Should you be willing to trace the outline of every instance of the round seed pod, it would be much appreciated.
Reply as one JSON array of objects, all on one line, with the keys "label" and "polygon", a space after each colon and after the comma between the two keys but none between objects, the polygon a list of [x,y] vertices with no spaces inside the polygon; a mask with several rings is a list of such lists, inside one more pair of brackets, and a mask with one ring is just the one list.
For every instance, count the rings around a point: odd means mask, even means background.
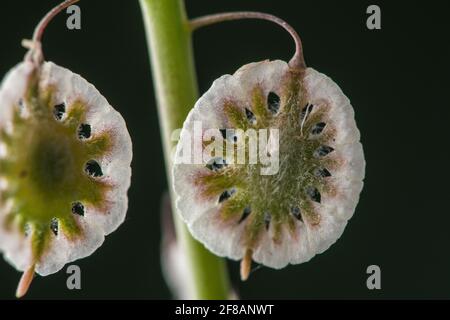
[{"label": "round seed pod", "polygon": [[[285,62],[277,60],[252,63],[244,66],[232,75],[225,75],[214,81],[213,85],[197,102],[184,123],[177,148],[173,174],[173,188],[175,192],[177,209],[194,237],[215,254],[237,260],[243,259],[243,278],[247,277],[251,260],[276,269],[310,260],[313,256],[326,250],[340,237],[348,221],[354,213],[363,185],[365,162],[359,133],[354,118],[354,112],[349,100],[329,77],[311,68],[292,68]],[[259,137],[266,131],[267,143],[264,150],[251,149],[250,133],[256,131]],[[218,157],[207,152],[212,143],[223,146],[224,154]],[[266,163],[252,163],[251,154],[256,152],[259,161],[267,156]],[[244,163],[237,161],[238,150],[244,150],[245,159]],[[218,130],[221,134],[208,141],[211,136],[208,129]],[[201,124],[201,135],[195,134],[197,124]],[[202,161],[195,161],[195,156],[203,152]],[[268,170],[269,163],[275,170]],[[190,145],[194,151],[187,151]],[[201,142],[195,141],[200,136]]]},{"label": "round seed pod", "polygon": [[37,65],[31,61],[25,61],[13,68],[5,77],[0,88],[0,249],[11,264],[19,271],[32,270],[43,276],[57,272],[67,263],[91,255],[103,242],[105,236],[113,231],[123,222],[127,209],[127,191],[130,185],[132,150],[131,140],[122,116],[114,110],[96,88],[80,76],[51,62],[47,62]]}]

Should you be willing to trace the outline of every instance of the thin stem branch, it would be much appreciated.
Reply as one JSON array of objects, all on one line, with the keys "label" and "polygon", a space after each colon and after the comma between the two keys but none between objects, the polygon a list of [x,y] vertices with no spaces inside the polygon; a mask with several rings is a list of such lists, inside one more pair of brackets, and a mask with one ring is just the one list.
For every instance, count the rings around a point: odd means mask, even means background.
[{"label": "thin stem branch", "polygon": [[273,15],[259,12],[244,11],[242,12],[233,12],[213,14],[197,18],[190,20],[190,27],[192,31],[200,28],[206,26],[227,21],[247,19],[259,19],[273,22],[284,28],[291,36],[295,42],[295,51],[294,55],[289,62],[290,67],[302,69],[306,68],[303,53],[303,49],[301,39],[296,31],[285,21]]}]

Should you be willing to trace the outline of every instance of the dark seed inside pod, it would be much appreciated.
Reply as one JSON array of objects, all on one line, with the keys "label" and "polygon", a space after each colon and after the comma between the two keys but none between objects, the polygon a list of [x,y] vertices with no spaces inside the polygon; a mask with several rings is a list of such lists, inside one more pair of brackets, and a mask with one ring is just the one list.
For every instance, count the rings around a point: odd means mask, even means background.
[{"label": "dark seed inside pod", "polygon": [[207,168],[213,171],[217,171],[221,169],[227,165],[225,160],[222,158],[214,158],[210,160],[206,165]]},{"label": "dark seed inside pod", "polygon": [[264,221],[266,230],[268,230],[270,226],[271,218],[272,218],[270,213],[269,212],[265,212],[264,217]]},{"label": "dark seed inside pod", "polygon": [[256,122],[256,118],[253,112],[246,108],[245,109],[246,117],[248,121],[252,124],[255,124]]},{"label": "dark seed inside pod", "polygon": [[275,114],[279,111],[280,105],[280,98],[276,93],[272,92],[271,91],[268,95],[267,100],[267,105],[269,110],[274,114]]},{"label": "dark seed inside pod", "polygon": [[58,220],[55,218],[53,218],[51,219],[50,228],[54,234],[54,235],[58,235],[58,228],[59,230],[58,224]]},{"label": "dark seed inside pod", "polygon": [[76,202],[72,204],[72,213],[80,216],[84,216],[84,206],[83,204],[79,202]]},{"label": "dark seed inside pod", "polygon": [[86,173],[93,177],[99,177],[103,176],[103,173],[101,168],[98,162],[94,160],[90,160],[86,163],[85,168]]},{"label": "dark seed inside pod", "polygon": [[234,188],[233,189],[227,190],[222,193],[219,197],[219,198],[218,202],[220,203],[230,198],[236,191]]},{"label": "dark seed inside pod", "polygon": [[323,145],[321,146],[315,150],[314,155],[316,157],[323,157],[327,155],[333,151],[335,149],[329,146]]},{"label": "dark seed inside pod", "polygon": [[64,115],[66,111],[66,108],[64,103],[56,105],[55,104],[53,112],[55,117],[57,120],[61,120]]},{"label": "dark seed inside pod", "polygon": [[220,132],[223,138],[223,139],[227,140],[232,140],[233,142],[237,142],[237,136],[234,134],[233,129],[229,130],[225,129],[219,129]]},{"label": "dark seed inside pod", "polygon": [[227,138],[227,130],[225,129],[219,129],[220,132],[224,140],[225,139]]},{"label": "dark seed inside pod", "polygon": [[243,222],[251,213],[251,207],[249,206],[247,206],[243,211],[239,221],[237,222],[239,223]]},{"label": "dark seed inside pod", "polygon": [[303,222],[303,221],[300,208],[297,206],[293,206],[295,207],[291,207],[291,212],[294,217],[299,220]]},{"label": "dark seed inside pod", "polygon": [[301,119],[303,119],[309,115],[313,109],[314,105],[307,103],[305,107],[302,110],[301,115]]},{"label": "dark seed inside pod", "polygon": [[18,104],[20,112],[23,112],[26,106],[25,103],[23,99],[19,99]]},{"label": "dark seed inside pod", "polygon": [[330,177],[331,175],[331,174],[326,168],[322,168],[320,169],[316,169],[315,171],[315,175],[319,177]]},{"label": "dark seed inside pod", "polygon": [[321,201],[321,195],[317,188],[313,187],[309,187],[308,189],[307,187],[307,193],[311,199],[312,200],[318,203],[322,202]]},{"label": "dark seed inside pod", "polygon": [[313,135],[317,135],[321,133],[322,133],[322,132],[326,125],[326,123],[322,122],[318,122],[320,123],[315,124],[311,130],[311,132]]},{"label": "dark seed inside pod", "polygon": [[81,124],[78,129],[78,138],[81,139],[87,139],[91,137],[91,126],[88,124]]}]

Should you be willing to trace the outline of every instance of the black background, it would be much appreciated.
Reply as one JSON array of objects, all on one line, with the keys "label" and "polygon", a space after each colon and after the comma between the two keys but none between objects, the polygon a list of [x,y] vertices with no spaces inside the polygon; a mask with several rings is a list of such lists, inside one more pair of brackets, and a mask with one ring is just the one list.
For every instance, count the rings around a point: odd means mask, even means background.
[{"label": "black background", "polygon": [[[443,1],[430,1],[413,4],[409,1],[347,1],[187,0],[187,10],[190,17],[229,10],[256,10],[275,14],[289,22],[301,34],[307,64],[333,78],[352,101],[367,161],[365,185],[357,210],[340,240],[327,251],[305,264],[287,267],[281,271],[262,268],[253,273],[247,283],[238,282],[238,262],[229,263],[233,283],[242,298],[448,298],[450,294],[450,213],[448,209],[448,128],[449,124],[448,79],[449,70],[448,13]],[[144,31],[138,1],[80,1],[82,12],[82,30],[70,31],[65,28],[66,15],[62,14],[51,23],[43,39],[46,58],[80,74],[93,84],[126,119],[134,144],[133,179],[129,194],[130,204],[126,221],[118,230],[107,238],[103,246],[90,257],[76,262],[82,268],[82,291],[67,291],[65,269],[49,277],[35,279],[27,298],[171,298],[160,271],[160,200],[166,186],[156,110]],[[242,21],[213,26],[196,32],[194,42],[200,92],[206,91],[214,79],[223,74],[232,73],[243,64],[268,58],[288,60],[293,52],[293,42],[282,29],[263,21]],[[0,3],[0,76],[22,59],[26,51],[19,46],[21,39],[30,37],[36,23],[57,1],[8,1]],[[12,299],[20,274],[0,259],[0,298]],[[369,31],[366,27],[366,6],[376,3],[382,9],[382,30]],[[366,267],[372,264],[380,265],[382,272],[382,290],[369,291],[366,287]]]}]

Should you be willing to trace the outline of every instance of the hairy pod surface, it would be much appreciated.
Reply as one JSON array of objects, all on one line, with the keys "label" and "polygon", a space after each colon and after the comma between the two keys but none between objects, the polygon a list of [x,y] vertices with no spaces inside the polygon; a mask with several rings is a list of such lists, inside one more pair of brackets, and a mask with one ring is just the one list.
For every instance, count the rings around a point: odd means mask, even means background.
[{"label": "hairy pod surface", "polygon": [[[326,250],[340,237],[348,221],[354,213],[363,185],[365,170],[365,161],[359,133],[354,118],[354,112],[349,100],[331,79],[311,68],[299,70],[290,68],[286,62],[277,60],[253,63],[243,66],[234,75],[225,75],[216,80],[211,87],[198,101],[184,123],[176,153],[176,159],[186,159],[186,147],[195,145],[195,123],[201,123],[203,140],[200,151],[205,155],[201,163],[176,161],[173,167],[173,187],[175,192],[177,209],[193,235],[215,254],[239,260],[248,255],[255,261],[272,268],[282,268],[289,264],[298,264],[310,260],[313,256]],[[256,151],[278,162],[278,171],[263,175],[266,166],[262,163],[250,163],[251,151],[249,129],[259,132],[263,129],[268,129],[266,149]],[[219,157],[208,153],[212,143],[223,144],[225,152]],[[218,130],[222,135],[204,137],[209,128]],[[239,163],[236,159],[240,149],[245,156],[245,163]],[[241,129],[245,135],[226,134]]]}]

